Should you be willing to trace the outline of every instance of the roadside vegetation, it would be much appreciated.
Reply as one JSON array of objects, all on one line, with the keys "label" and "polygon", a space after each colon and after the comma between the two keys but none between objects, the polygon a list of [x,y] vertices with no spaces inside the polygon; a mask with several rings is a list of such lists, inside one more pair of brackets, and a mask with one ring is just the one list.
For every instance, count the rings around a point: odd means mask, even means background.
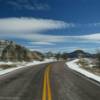
[{"label": "roadside vegetation", "polygon": [[96,58],[96,63],[95,61],[96,65],[95,63],[96,66],[94,66],[100,69],[100,51],[97,51]]},{"label": "roadside vegetation", "polygon": [[63,52],[65,53],[59,53],[55,54],[55,58],[58,60],[63,60],[67,61],[68,57],[67,53]]},{"label": "roadside vegetation", "polygon": [[68,56],[66,52],[60,53],[61,52],[55,53],[54,53],[50,51],[51,52],[47,52],[45,55],[45,57],[49,59],[52,58],[58,60],[56,61],[63,60],[67,60],[68,58]]},{"label": "roadside vegetation", "polygon": [[6,64],[2,64],[4,65],[0,65],[1,70],[2,69],[6,69],[16,67],[18,66],[15,64],[10,65]]},{"label": "roadside vegetation", "polygon": [[77,63],[80,67],[87,70],[88,71],[100,76],[100,52],[97,52],[95,56],[95,58],[89,58],[79,57],[79,61]]}]

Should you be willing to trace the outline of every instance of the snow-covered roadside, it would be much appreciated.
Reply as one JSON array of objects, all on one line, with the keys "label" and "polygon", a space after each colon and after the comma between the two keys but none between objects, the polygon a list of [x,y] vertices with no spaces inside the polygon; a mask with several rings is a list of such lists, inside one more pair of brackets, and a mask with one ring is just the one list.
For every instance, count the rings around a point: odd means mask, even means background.
[{"label": "snow-covered roadside", "polygon": [[[32,65],[37,65],[45,63],[54,62],[56,60],[52,59],[46,59],[43,61],[33,61],[28,63],[26,62],[21,62],[23,63],[17,62],[17,67],[15,67],[3,70],[4,69],[0,69],[0,75],[2,75],[16,70],[21,68],[28,67]],[[0,62],[0,64],[7,64],[12,65],[10,64],[14,64],[16,63],[10,62],[6,62],[8,63],[2,62]]]},{"label": "snow-covered roadside", "polygon": [[66,63],[69,68],[74,70],[86,76],[99,82],[100,82],[100,76],[98,76],[92,73],[87,71],[84,69],[80,68],[79,64],[78,66],[76,62],[78,62],[80,60],[78,59],[75,60],[67,62]]}]

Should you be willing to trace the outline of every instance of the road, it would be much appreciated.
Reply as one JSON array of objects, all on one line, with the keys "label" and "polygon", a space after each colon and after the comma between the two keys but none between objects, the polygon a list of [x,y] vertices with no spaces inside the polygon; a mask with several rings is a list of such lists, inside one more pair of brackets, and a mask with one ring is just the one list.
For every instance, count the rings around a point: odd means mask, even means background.
[{"label": "road", "polygon": [[61,62],[55,62],[47,64],[43,64],[20,69],[4,75],[0,76],[0,100],[100,100],[100,84],[94,81],[89,79],[82,75],[70,69],[66,66],[65,67],[65,63],[60,61]]}]

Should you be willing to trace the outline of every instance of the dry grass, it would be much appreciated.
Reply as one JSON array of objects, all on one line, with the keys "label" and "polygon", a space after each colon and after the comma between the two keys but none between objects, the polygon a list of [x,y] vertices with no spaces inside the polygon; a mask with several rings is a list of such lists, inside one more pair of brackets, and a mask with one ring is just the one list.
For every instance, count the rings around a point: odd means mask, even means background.
[{"label": "dry grass", "polygon": [[80,60],[76,63],[79,65],[81,66],[79,67],[86,67],[86,69],[89,65],[87,61],[85,60]]},{"label": "dry grass", "polygon": [[100,68],[96,67],[97,66],[89,67],[89,66],[88,62],[87,62],[83,60],[84,61],[79,60],[77,63],[79,66],[80,64],[80,67],[86,70],[95,74],[95,75],[99,75],[100,77]]},{"label": "dry grass", "polygon": [[94,67],[92,68],[83,68],[86,69],[88,71],[100,76],[100,68]]},{"label": "dry grass", "polygon": [[16,65],[14,64],[9,65],[5,64],[1,65],[0,64],[0,68],[4,69],[13,68],[11,67],[16,67]]}]

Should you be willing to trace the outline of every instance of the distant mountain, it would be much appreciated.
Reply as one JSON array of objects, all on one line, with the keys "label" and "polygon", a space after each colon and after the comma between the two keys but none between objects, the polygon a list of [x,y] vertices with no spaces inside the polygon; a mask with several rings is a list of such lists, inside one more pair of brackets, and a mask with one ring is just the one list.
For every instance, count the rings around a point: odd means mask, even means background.
[{"label": "distant mountain", "polygon": [[42,53],[36,52],[37,51],[33,52],[26,48],[17,44],[14,42],[13,41],[1,40],[0,43],[0,59],[3,61],[27,61],[38,60],[42,60],[43,58],[43,57],[42,55],[41,57]]},{"label": "distant mountain", "polygon": [[69,58],[77,58],[81,55],[85,57],[91,58],[89,57],[94,57],[94,55],[83,51],[84,50],[75,50],[75,51],[67,54]]}]

